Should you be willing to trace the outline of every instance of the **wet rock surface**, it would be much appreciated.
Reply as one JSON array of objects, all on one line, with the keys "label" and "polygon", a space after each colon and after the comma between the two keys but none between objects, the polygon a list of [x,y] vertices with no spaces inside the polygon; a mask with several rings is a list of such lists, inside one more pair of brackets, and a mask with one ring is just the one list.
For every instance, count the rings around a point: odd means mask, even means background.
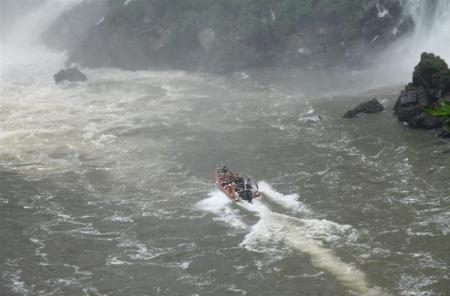
[{"label": "wet rock surface", "polygon": [[63,69],[58,72],[53,76],[56,84],[63,83],[61,82],[68,81],[74,82],[79,81],[85,81],[87,80],[87,76],[81,72],[78,68],[74,67],[71,68]]},{"label": "wet rock surface", "polygon": [[372,99],[372,100],[359,104],[358,106],[353,109],[346,112],[343,116],[343,118],[352,118],[357,116],[361,113],[365,113],[367,114],[372,113],[376,113],[384,111],[384,108],[382,104],[376,99]]}]

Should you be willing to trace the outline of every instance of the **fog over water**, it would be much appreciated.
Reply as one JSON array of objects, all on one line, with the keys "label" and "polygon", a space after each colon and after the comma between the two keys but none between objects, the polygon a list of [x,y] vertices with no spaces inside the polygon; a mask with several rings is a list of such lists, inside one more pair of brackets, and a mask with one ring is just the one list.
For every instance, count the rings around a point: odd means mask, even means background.
[{"label": "fog over water", "polygon": [[[430,50],[450,60],[449,1],[435,1],[436,8],[430,10],[424,1],[403,1],[416,23],[415,32],[383,52],[379,68],[357,71],[254,70],[221,75],[180,71],[124,71],[113,69],[81,69],[89,77],[87,82],[55,85],[52,75],[63,67],[67,53],[50,51],[38,42],[40,34],[59,14],[77,1],[41,1],[23,10],[18,21],[2,18],[8,27],[2,29],[0,87],[0,295],[422,295],[449,295],[450,229],[449,143],[428,132],[410,129],[397,122],[391,110],[404,84],[410,80],[411,71],[421,51]],[[265,198],[252,204],[231,202],[215,188],[211,172],[220,159],[231,169],[253,177]],[[343,113],[360,102],[376,97],[384,104],[387,111],[350,120],[341,119]]]}]

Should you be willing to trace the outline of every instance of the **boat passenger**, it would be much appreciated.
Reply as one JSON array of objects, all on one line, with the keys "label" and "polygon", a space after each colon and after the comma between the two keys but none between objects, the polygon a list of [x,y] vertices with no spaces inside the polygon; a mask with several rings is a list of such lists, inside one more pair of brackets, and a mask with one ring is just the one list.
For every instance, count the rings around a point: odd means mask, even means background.
[{"label": "boat passenger", "polygon": [[227,184],[224,188],[225,190],[231,194],[233,193],[233,187],[229,184]]},{"label": "boat passenger", "polygon": [[244,197],[242,198],[248,201],[248,202],[252,202],[253,194],[251,190],[252,188],[251,182],[250,178],[246,178],[243,184],[244,190],[243,195]]}]

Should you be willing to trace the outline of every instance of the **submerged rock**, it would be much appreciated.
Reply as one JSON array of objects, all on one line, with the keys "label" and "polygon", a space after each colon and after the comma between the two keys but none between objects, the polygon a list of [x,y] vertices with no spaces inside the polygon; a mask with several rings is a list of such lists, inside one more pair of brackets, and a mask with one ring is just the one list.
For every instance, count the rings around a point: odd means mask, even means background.
[{"label": "submerged rock", "polygon": [[346,112],[343,116],[343,118],[352,118],[357,116],[358,114],[363,113],[376,113],[384,111],[384,108],[382,104],[376,99],[372,99],[372,100],[362,103],[353,109],[349,111]]},{"label": "submerged rock", "polygon": [[78,81],[86,81],[87,79],[86,75],[81,72],[78,68],[74,67],[70,68],[61,70],[53,76],[56,84],[58,84],[64,81],[73,81],[71,82]]},{"label": "submerged rock", "polygon": [[450,71],[445,61],[439,57],[431,53],[422,53],[420,63],[414,68],[412,83],[409,83],[401,93],[394,107],[394,114],[398,117],[399,121],[404,122],[413,128],[434,129],[442,127],[447,119],[444,117],[437,117],[424,110],[427,108],[433,108],[438,106],[439,99],[448,99],[450,94]]}]

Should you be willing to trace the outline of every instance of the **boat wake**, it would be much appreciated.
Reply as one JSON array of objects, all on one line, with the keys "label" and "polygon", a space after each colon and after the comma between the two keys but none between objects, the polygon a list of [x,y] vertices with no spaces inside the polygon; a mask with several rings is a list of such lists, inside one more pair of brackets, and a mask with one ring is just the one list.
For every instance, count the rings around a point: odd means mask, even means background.
[{"label": "boat wake", "polygon": [[299,201],[299,195],[296,193],[286,195],[276,191],[270,184],[265,181],[262,181],[258,183],[259,191],[272,201],[280,205],[288,210],[306,213],[310,213],[310,211],[304,204]]},{"label": "boat wake", "polygon": [[233,209],[231,205],[233,202],[220,191],[216,190],[209,193],[209,197],[201,201],[197,204],[198,208],[199,208],[207,212],[211,212],[216,215],[215,220],[224,222],[236,229],[248,229],[249,225],[245,224],[242,220],[237,209]]},{"label": "boat wake", "polygon": [[[327,220],[309,219],[303,219],[272,211],[263,201],[255,200],[252,204],[244,202],[233,203],[223,194],[218,190],[210,194],[210,197],[198,203],[201,209],[212,212],[218,216],[217,220],[228,223],[235,228],[245,225],[240,218],[240,212],[235,208],[240,208],[259,217],[258,223],[245,227],[249,230],[240,245],[248,250],[261,253],[267,253],[273,258],[278,258],[287,252],[299,251],[310,256],[311,263],[316,267],[332,275],[354,295],[387,295],[381,288],[371,286],[368,282],[364,273],[351,263],[344,262],[327,246],[338,240],[354,241],[357,237],[357,232],[350,225],[342,225]],[[268,199],[290,210],[301,211],[306,211],[306,207],[299,201],[297,194],[285,195],[276,191],[268,182],[259,182],[259,187]]]}]

